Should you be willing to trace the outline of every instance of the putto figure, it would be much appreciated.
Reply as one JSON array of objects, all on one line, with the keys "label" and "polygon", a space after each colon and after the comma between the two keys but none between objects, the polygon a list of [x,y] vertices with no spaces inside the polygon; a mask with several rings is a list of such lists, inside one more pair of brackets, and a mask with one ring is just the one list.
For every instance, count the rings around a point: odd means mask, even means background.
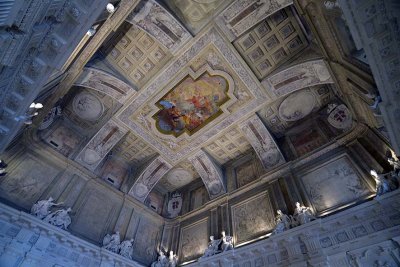
[{"label": "putto figure", "polygon": [[154,261],[151,265],[151,267],[168,267],[169,261],[162,250],[160,249],[158,252],[159,255],[157,261]]},{"label": "putto figure", "polygon": [[371,176],[375,179],[376,183],[376,195],[379,196],[392,191],[398,188],[398,184],[397,182],[392,176],[388,178],[384,177],[388,174],[378,174],[375,170],[371,170],[370,172]]},{"label": "putto figure", "polygon": [[222,236],[221,241],[222,242],[221,246],[221,250],[223,251],[232,250],[233,248],[233,240],[231,236],[226,236],[225,231],[223,231],[221,232]]},{"label": "putto figure", "polygon": [[275,228],[272,233],[273,234],[278,234],[283,232],[291,228],[291,226],[293,223],[293,219],[287,215],[282,212],[281,210],[277,210],[277,215],[275,219],[276,220],[276,224]]},{"label": "putto figure", "polygon": [[210,241],[208,245],[208,247],[205,251],[203,256],[200,258],[204,258],[215,255],[216,254],[219,252],[219,246],[221,242],[221,240],[219,239],[215,240],[214,237],[215,236],[210,236]]},{"label": "putto figure", "polygon": [[302,225],[307,223],[315,219],[316,219],[312,211],[309,207],[302,206],[299,202],[296,202],[296,207],[295,211],[293,215],[295,221],[297,225]]},{"label": "putto figure", "polygon": [[118,253],[120,248],[120,234],[118,230],[117,232],[112,235],[107,234],[103,239],[103,248],[115,253]]},{"label": "putto figure", "polygon": [[54,206],[58,206],[64,203],[57,203],[53,202],[53,198],[51,197],[50,196],[48,200],[41,200],[34,204],[31,209],[31,214],[39,218],[39,219],[43,219],[50,214],[50,208]]},{"label": "putto figure", "polygon": [[73,209],[69,208],[67,210],[63,209],[53,212],[46,216],[43,220],[53,225],[61,228],[62,229],[67,230],[67,228],[70,224],[71,223],[71,219],[68,213]]},{"label": "putto figure", "polygon": [[119,247],[119,254],[122,256],[132,260],[133,248],[133,244],[134,240],[132,239],[128,240],[126,240],[121,243]]},{"label": "putto figure", "polygon": [[177,255],[174,254],[173,251],[170,251],[169,254],[168,263],[168,267],[175,267],[177,266],[177,262],[178,260]]}]

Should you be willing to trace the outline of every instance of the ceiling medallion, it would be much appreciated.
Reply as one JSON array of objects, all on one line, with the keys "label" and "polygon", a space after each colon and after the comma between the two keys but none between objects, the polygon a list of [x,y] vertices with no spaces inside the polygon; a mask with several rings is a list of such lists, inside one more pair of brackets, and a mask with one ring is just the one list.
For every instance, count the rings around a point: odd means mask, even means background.
[{"label": "ceiling medallion", "polygon": [[160,109],[153,117],[156,122],[156,127],[161,133],[178,137],[185,132],[190,136],[202,128],[224,112],[219,108],[230,99],[228,95],[229,85],[227,79],[219,75],[211,75],[208,71],[204,71],[200,76],[195,79],[189,74],[160,99],[155,105]]}]

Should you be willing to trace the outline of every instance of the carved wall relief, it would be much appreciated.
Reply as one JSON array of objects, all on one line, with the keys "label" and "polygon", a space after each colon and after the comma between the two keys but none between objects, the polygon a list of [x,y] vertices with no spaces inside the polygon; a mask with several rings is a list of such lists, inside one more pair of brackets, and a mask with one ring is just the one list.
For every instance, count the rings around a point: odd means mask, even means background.
[{"label": "carved wall relief", "polygon": [[208,191],[210,198],[212,199],[222,194],[226,193],[226,189],[223,175],[222,171],[209,157],[203,150],[199,150],[195,155],[189,158],[195,168],[199,174],[203,181]]},{"label": "carved wall relief", "polygon": [[155,159],[142,171],[132,187],[129,191],[128,194],[134,197],[143,203],[152,189],[163,176],[165,174],[170,170],[172,166],[168,163],[160,156]]},{"label": "carved wall relief", "polygon": [[189,225],[182,228],[180,234],[180,245],[179,249],[180,253],[179,258],[181,263],[192,260],[198,258],[203,255],[204,252],[208,245],[209,232],[208,229],[208,218],[200,220],[194,224]]},{"label": "carved wall relief", "polygon": [[333,159],[327,161],[313,168],[309,168],[307,171],[301,172],[298,175],[304,185],[307,194],[316,211],[320,214],[344,205],[356,202],[357,201],[373,195],[373,189],[368,184],[354,164],[346,154],[344,154]]},{"label": "carved wall relief", "polygon": [[245,135],[256,152],[262,163],[265,169],[269,169],[277,165],[286,162],[283,156],[268,130],[258,116],[255,114],[241,125],[241,129]]},{"label": "carved wall relief", "polygon": [[85,147],[78,155],[75,160],[82,165],[90,170],[94,170],[98,165],[101,161],[122,137],[126,134],[127,130],[120,127],[114,121],[110,120],[102,127],[99,131],[89,142]]},{"label": "carved wall relief", "polygon": [[60,172],[56,167],[49,164],[49,162],[45,162],[41,159],[29,153],[25,153],[21,158],[19,163],[14,167],[10,166],[7,168],[8,174],[0,180],[0,187],[1,197],[10,201],[24,208],[29,209],[33,203],[37,201],[47,187]]},{"label": "carved wall relief", "polygon": [[228,35],[229,40],[232,41],[256,24],[279,10],[294,3],[292,0],[237,0],[225,9],[217,19],[218,24]]},{"label": "carved wall relief", "polygon": [[264,192],[247,200],[231,207],[233,224],[235,243],[235,245],[248,241],[254,238],[259,237],[265,234],[274,229],[275,225],[275,216],[268,192]]}]

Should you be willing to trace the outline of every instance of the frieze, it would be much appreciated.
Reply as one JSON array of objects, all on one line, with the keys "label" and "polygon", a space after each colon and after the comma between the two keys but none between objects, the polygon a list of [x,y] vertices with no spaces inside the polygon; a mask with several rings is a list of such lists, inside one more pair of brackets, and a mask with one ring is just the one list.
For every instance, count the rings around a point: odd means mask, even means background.
[{"label": "frieze", "polygon": [[118,102],[123,103],[131,96],[137,92],[133,88],[124,82],[117,78],[109,74],[99,70],[90,68],[85,68],[82,73],[74,84],[75,85],[90,88],[106,94],[118,101]]},{"label": "frieze", "polygon": [[280,97],[291,93],[300,89],[316,85],[323,84],[329,84],[334,83],[331,75],[327,65],[324,60],[315,60],[296,65],[288,68],[274,75],[263,80],[262,84],[266,90],[267,90],[273,95]]}]

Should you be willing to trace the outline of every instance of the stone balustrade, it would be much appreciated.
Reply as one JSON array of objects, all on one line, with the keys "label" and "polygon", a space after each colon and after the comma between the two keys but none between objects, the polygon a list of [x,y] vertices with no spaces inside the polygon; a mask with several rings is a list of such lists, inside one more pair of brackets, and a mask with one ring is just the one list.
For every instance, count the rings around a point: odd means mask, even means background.
[{"label": "stone balustrade", "polygon": [[144,265],[125,258],[79,238],[66,231],[46,223],[31,215],[24,212],[18,211],[3,204],[0,204],[0,266],[5,267],[13,266],[28,267],[41,266],[39,267],[56,266],[66,266],[103,267],[120,266],[140,267]]},{"label": "stone balustrade", "polygon": [[400,244],[400,191],[397,190],[367,202],[327,217],[318,219],[306,224],[267,238],[208,258],[201,259],[186,266],[200,266],[231,266],[235,267],[290,266],[302,267],[313,266],[328,266],[335,267],[356,266],[360,267],[373,266],[400,266],[400,256],[399,252]]}]

